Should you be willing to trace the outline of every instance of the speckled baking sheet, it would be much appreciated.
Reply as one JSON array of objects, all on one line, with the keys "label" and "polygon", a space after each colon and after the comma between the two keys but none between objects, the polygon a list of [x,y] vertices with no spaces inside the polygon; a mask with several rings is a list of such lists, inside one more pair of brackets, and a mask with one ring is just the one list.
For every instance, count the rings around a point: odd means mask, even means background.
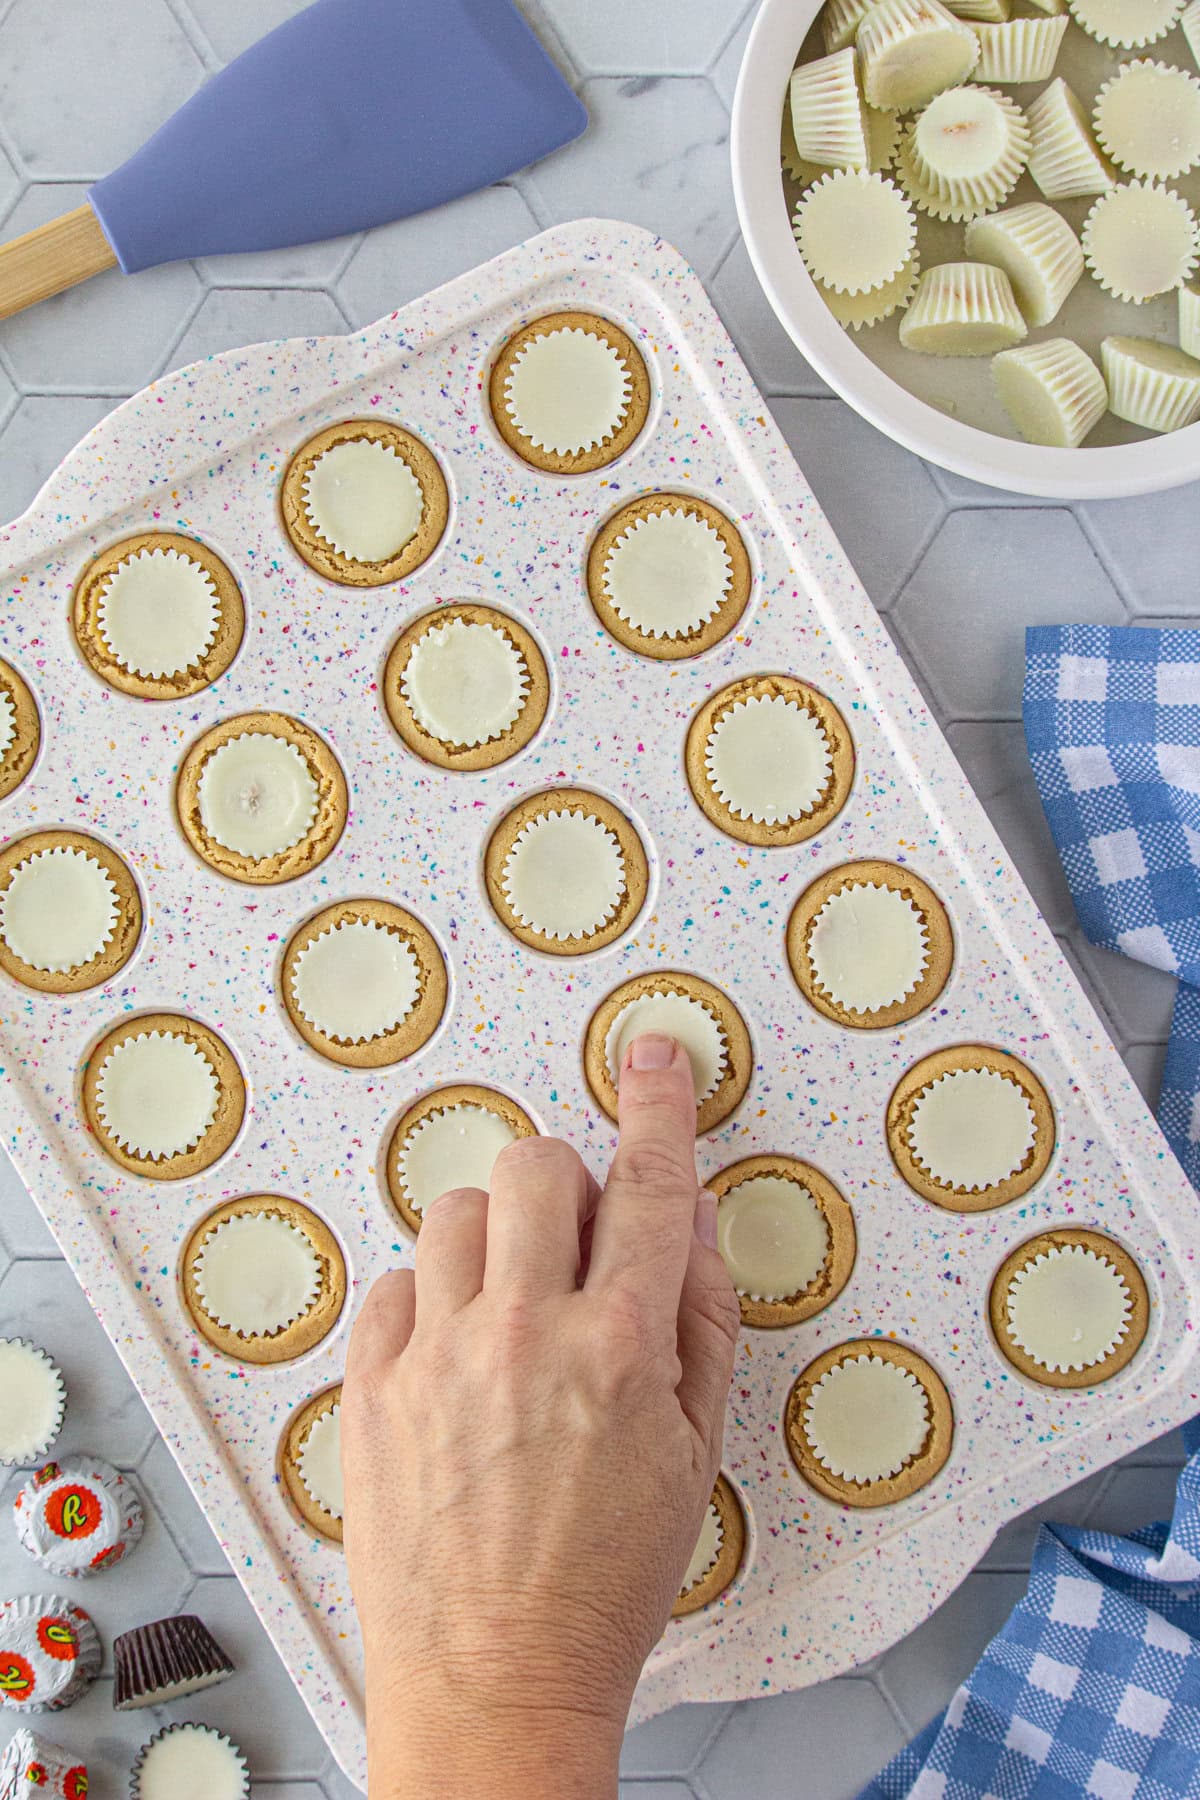
[{"label": "speckled baking sheet", "polygon": [[[1197,1203],[946,747],[692,272],[669,246],[630,228],[590,222],[549,233],[357,336],[260,346],[195,365],[123,405],[70,455],[27,514],[2,535],[0,647],[36,691],[45,737],[36,770],[0,812],[5,837],[59,824],[87,830],[120,847],[141,884],[148,925],[133,963],[110,986],[65,1000],[0,988],[1,1116],[7,1146],[141,1389],[319,1723],[349,1774],[363,1780],[360,1649],[340,1551],[299,1526],[277,1483],[276,1447],[294,1409],[340,1376],[352,1311],[373,1276],[413,1253],[382,1196],[390,1125],[423,1092],[452,1081],[502,1087],[602,1169],[615,1139],[583,1081],[581,1047],[589,1017],[614,986],[639,972],[686,968],[731,994],[752,1034],[754,1077],[737,1113],[698,1147],[706,1175],[752,1153],[795,1153],[821,1167],[854,1207],[860,1251],[851,1281],[828,1310],[790,1331],[742,1334],[723,1462],[748,1516],[748,1552],[739,1580],[716,1607],[673,1624],[645,1670],[637,1717],[676,1702],[782,1691],[846,1670],[913,1628],[964,1576],[1002,1522],[1197,1410]],[[351,819],[336,852],[308,876],[272,889],[238,887],[200,864],[182,840],[172,806],[173,772],[199,732],[227,716],[263,706],[296,713],[332,743],[351,782]],[[183,702],[136,702],[102,687],[77,655],[68,623],[72,583],[93,551],[147,526],[195,534],[224,556],[245,589],[249,632],[238,658],[213,688]],[[859,762],[849,804],[824,834],[793,848],[752,848],[720,835],[693,804],[682,767],[686,725],[707,696],[737,676],[775,671],[803,676],[837,702],[855,735]],[[225,1198],[259,1190],[294,1195],[329,1221],[347,1252],[354,1292],[340,1327],[314,1351],[285,1367],[236,1366],[192,1336],[177,1297],[178,1254],[194,1223]],[[369,591],[332,587],[299,562],[278,523],[278,484],[294,448],[327,423],[363,414],[391,418],[420,434],[439,456],[452,492],[451,526],[436,556],[409,583]],[[823,1349],[875,1333],[913,1346],[947,1382],[957,1419],[952,1457],[932,1485],[890,1509],[844,1511],[806,1487],[787,1456],[780,1422],[792,1380]],[[848,1033],[808,1006],[787,972],[783,933],[795,898],[822,871],[863,856],[909,863],[947,903],[957,940],[955,973],[933,1009],[895,1032]],[[436,934],[452,971],[442,1029],[411,1063],[376,1072],[339,1069],[294,1034],[277,991],[282,949],[296,925],[328,902],[372,895],[412,908]],[[899,1076],[935,1048],[979,1040],[1021,1056],[1044,1081],[1058,1117],[1058,1151],[1029,1196],[994,1212],[961,1217],[923,1202],[896,1175],[884,1137],[885,1106]],[[480,856],[490,825],[523,795],[570,780],[609,796],[640,828],[651,858],[648,904],[628,937],[569,964],[528,950],[501,929],[484,896]],[[479,774],[447,773],[414,759],[388,724],[378,690],[387,652],[406,623],[442,600],[495,603],[534,632],[553,674],[544,730],[513,762]],[[116,1171],[81,1124],[79,1076],[91,1044],[123,1014],[183,1010],[221,1031],[241,1061],[251,1098],[245,1126],[226,1158],[199,1179],[159,1185]],[[754,590],[737,634],[693,662],[651,663],[606,636],[583,591],[588,543],[617,505],[655,488],[703,495],[736,520],[751,550]],[[648,430],[618,466],[580,478],[538,476],[504,449],[485,410],[486,376],[501,341],[523,320],[564,308],[592,308],[624,325],[644,351],[655,392]],[[1105,1229],[1133,1251],[1151,1286],[1151,1328],[1134,1363],[1105,1387],[1072,1393],[1034,1387],[1000,1357],[986,1322],[989,1280],[1013,1247],[1059,1224]]]}]

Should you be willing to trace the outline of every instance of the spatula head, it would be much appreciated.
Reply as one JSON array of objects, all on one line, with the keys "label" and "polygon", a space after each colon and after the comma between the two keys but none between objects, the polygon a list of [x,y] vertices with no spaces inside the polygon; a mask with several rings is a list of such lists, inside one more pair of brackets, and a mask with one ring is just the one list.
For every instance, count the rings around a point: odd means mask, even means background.
[{"label": "spatula head", "polygon": [[419,212],[508,175],[577,136],[587,124],[587,113],[509,0],[318,0],[212,78],[124,165],[92,188],[89,198],[126,273],[181,258],[284,247],[330,238]]}]

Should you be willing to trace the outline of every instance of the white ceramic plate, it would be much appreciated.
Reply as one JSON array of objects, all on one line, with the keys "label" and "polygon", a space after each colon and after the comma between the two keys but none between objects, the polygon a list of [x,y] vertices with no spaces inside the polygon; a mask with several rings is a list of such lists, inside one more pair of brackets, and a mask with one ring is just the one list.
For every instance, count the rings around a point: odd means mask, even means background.
[{"label": "white ceramic plate", "polygon": [[[821,0],[763,0],[745,51],[733,108],[732,165],[737,208],[749,255],[772,308],[808,362],[838,394],[885,434],[931,461],[976,481],[1031,494],[1069,499],[1126,496],[1150,492],[1200,478],[1200,424],[1167,436],[1067,450],[1038,447],[965,422],[943,411],[961,383],[977,393],[987,374],[986,359],[923,359],[926,391],[939,405],[908,391],[862,347],[870,333],[857,341],[830,314],[796,252],[780,165],[779,138],[787,82],[798,52],[820,10]],[[1147,309],[1105,328],[1157,336],[1160,320]],[[1177,61],[1173,51],[1161,60]]]}]

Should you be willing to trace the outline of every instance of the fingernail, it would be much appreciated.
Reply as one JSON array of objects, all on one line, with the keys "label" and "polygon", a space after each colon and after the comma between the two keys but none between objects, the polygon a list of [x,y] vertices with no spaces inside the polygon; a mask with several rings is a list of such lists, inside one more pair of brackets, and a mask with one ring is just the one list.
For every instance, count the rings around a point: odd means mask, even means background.
[{"label": "fingernail", "polygon": [[709,1249],[717,1249],[717,1217],[718,1203],[716,1195],[708,1190],[701,1190],[697,1200],[694,1218],[694,1232],[698,1240]]},{"label": "fingernail", "polygon": [[667,1035],[656,1033],[644,1033],[634,1039],[630,1049],[630,1068],[640,1071],[664,1069],[672,1065],[676,1052],[676,1041]]}]

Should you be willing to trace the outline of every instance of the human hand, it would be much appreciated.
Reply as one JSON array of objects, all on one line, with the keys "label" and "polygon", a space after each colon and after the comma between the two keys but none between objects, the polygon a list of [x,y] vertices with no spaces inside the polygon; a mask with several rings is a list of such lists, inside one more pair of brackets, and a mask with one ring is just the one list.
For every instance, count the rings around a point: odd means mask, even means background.
[{"label": "human hand", "polygon": [[620,1143],[602,1192],[571,1147],[553,1138],[527,1138],[507,1148],[496,1162],[489,1195],[472,1188],[446,1194],[424,1214],[414,1270],[385,1274],[371,1290],[351,1337],[341,1404],[346,1552],[365,1648],[371,1800],[413,1800],[482,1792],[494,1800],[551,1794],[564,1800],[615,1793],[621,1734],[641,1665],[663,1631],[693,1550],[717,1472],[739,1318],[736,1297],[716,1245],[716,1200],[697,1191],[694,1090],[687,1054],[669,1038],[646,1034],[632,1044],[620,1080]]}]

